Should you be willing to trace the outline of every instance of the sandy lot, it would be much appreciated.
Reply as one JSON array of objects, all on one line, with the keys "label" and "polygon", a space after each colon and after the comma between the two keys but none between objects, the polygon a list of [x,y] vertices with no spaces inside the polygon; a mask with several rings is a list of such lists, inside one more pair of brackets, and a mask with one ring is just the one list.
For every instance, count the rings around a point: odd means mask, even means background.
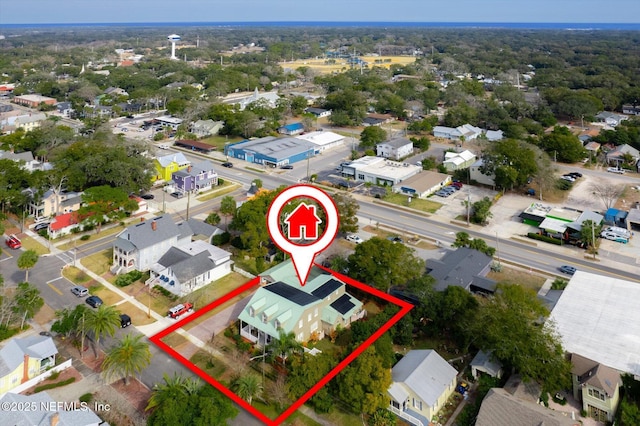
[{"label": "sandy lot", "polygon": [[[279,64],[282,68],[296,69],[300,67],[308,67],[317,72],[323,74],[345,71],[351,69],[351,65],[347,63],[345,59],[336,59],[334,64],[326,64],[324,58],[318,58],[316,59],[310,59],[281,62]],[[369,68],[375,66],[388,68],[393,64],[399,64],[404,65],[414,63],[417,58],[410,56],[382,56],[378,57],[370,56],[362,56],[361,59],[369,64]],[[359,68],[359,65],[354,65],[354,67]],[[376,63],[376,61],[381,61],[380,63]]]}]

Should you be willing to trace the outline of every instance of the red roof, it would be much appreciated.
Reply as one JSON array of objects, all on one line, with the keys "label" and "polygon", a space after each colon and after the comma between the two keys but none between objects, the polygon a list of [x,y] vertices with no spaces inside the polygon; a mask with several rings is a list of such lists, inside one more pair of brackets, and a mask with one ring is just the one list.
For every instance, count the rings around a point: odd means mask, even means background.
[{"label": "red roof", "polygon": [[77,218],[77,212],[72,212],[56,216],[53,221],[49,226],[52,231],[57,231],[70,226],[78,223]]}]

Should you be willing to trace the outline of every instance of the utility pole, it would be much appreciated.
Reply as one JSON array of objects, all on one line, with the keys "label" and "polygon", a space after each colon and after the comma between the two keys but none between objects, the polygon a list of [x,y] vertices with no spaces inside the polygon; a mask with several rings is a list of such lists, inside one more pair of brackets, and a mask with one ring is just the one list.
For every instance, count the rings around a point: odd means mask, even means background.
[{"label": "utility pole", "polygon": [[187,191],[187,199],[186,216],[186,220],[190,219],[189,218],[190,201],[190,197],[191,191],[192,190]]},{"label": "utility pole", "polygon": [[307,169],[306,173],[307,177],[307,183],[310,183],[310,153],[311,152],[307,151]]},{"label": "utility pole", "polygon": [[595,236],[595,222],[592,221],[591,223],[592,231],[592,243],[593,255],[593,259],[596,260],[596,255]]},{"label": "utility pole", "polygon": [[497,263],[499,268],[501,267],[500,262],[500,257],[499,244],[498,233],[496,230],[496,240],[497,258]]},{"label": "utility pole", "polygon": [[467,193],[467,226],[471,225],[470,224],[470,188],[468,188]]}]

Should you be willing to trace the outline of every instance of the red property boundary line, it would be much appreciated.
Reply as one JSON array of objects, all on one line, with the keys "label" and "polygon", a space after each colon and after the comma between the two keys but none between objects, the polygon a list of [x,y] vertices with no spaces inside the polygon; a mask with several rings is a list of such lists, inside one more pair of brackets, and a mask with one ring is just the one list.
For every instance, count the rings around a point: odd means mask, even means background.
[{"label": "red property boundary line", "polygon": [[220,305],[259,284],[260,277],[255,278],[191,315],[186,317],[149,338],[155,344],[174,358],[199,377],[214,387],[254,416],[268,426],[276,426],[280,424],[324,386],[357,357],[412,309],[413,305],[388,294],[317,264],[313,265],[335,276],[346,284],[384,300],[400,307],[399,311],[335,367],[330,372],[311,388],[275,419],[271,419],[249,404],[226,387],[199,368],[186,358],[165,343],[161,339],[188,323],[195,320]]}]

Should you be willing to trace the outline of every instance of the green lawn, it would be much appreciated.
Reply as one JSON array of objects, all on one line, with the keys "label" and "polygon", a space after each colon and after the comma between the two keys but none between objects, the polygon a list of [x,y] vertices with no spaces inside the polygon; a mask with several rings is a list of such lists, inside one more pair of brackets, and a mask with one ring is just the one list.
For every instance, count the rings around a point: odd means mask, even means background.
[{"label": "green lawn", "polygon": [[229,138],[225,136],[221,136],[215,135],[217,136],[213,136],[203,139],[199,140],[199,141],[216,147],[218,150],[223,151],[225,146],[225,144],[239,142],[245,139],[238,137],[231,137]]},{"label": "green lawn", "polygon": [[401,206],[407,207],[428,213],[435,213],[443,205],[439,203],[434,201],[417,198],[413,198],[409,204],[407,195],[405,195],[394,193],[388,195],[383,198],[384,201],[395,204]]},{"label": "green lawn", "polygon": [[89,269],[98,275],[102,275],[108,271],[112,260],[112,249],[107,249],[83,258],[79,261],[83,264],[82,265]]},{"label": "green lawn", "polygon": [[219,197],[223,196],[236,190],[240,185],[236,183],[230,182],[225,180],[224,185],[219,186],[212,190],[202,195],[197,197],[197,200],[202,202],[210,200]]}]

